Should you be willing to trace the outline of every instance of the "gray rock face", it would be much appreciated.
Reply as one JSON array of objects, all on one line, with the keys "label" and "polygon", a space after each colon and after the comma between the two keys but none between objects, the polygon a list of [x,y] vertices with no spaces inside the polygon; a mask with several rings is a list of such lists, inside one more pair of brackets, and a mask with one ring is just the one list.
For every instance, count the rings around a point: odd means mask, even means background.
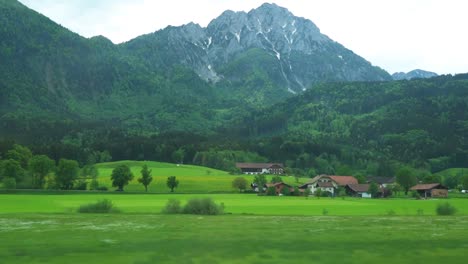
[{"label": "gray rock face", "polygon": [[[208,81],[217,82],[223,79],[229,79],[229,75],[222,76],[218,73],[219,69],[234,61],[237,57],[252,49],[258,49],[262,50],[274,58],[275,79],[280,76],[284,89],[294,93],[304,90],[314,83],[326,81],[369,81],[390,80],[391,76],[379,68],[373,66],[365,60],[321,33],[319,29],[312,21],[295,16],[286,9],[273,4],[265,4],[248,12],[240,12],[226,11],[204,28],[192,23],[179,27],[173,27],[154,33],[162,42],[166,41],[173,57],[164,59],[190,67],[202,78]],[[167,36],[161,36],[166,32]]]},{"label": "gray rock face", "polygon": [[401,72],[394,73],[392,76],[394,80],[409,80],[417,78],[422,78],[422,79],[426,78],[430,78],[438,76],[438,74],[433,72],[426,71],[418,69],[414,70],[413,70],[407,73]]}]

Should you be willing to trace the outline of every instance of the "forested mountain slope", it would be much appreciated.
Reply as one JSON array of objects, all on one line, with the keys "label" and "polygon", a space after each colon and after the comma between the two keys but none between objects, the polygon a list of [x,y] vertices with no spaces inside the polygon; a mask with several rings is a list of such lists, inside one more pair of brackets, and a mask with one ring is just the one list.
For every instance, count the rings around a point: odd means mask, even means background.
[{"label": "forested mountain slope", "polygon": [[[243,127],[235,132],[238,136],[262,138],[279,136],[288,141],[290,157],[298,157],[303,154],[320,155],[323,147],[328,146],[339,159],[350,164],[366,163],[369,159],[386,163],[393,160],[418,167],[431,168],[434,172],[445,167],[466,165],[468,158],[468,74],[453,76],[441,76],[436,78],[407,81],[379,82],[330,83],[315,86],[303,94],[247,117],[236,127]],[[316,147],[309,152],[303,149],[311,145]],[[258,151],[263,154],[269,151]]]},{"label": "forested mountain slope", "polygon": [[34,122],[60,122],[64,120],[92,122],[111,122],[132,130],[144,132],[179,131],[187,130],[210,134],[215,128],[232,122],[245,113],[279,102],[309,87],[313,83],[338,80],[389,80],[391,76],[322,34],[311,21],[296,17],[285,9],[272,4],[265,4],[249,13],[226,11],[205,29],[192,23],[179,27],[170,27],[135,39],[117,46],[103,36],[86,39],[57,24],[46,17],[24,6],[16,0],[0,0],[0,103],[0,121],[18,123],[23,127],[35,126]]}]

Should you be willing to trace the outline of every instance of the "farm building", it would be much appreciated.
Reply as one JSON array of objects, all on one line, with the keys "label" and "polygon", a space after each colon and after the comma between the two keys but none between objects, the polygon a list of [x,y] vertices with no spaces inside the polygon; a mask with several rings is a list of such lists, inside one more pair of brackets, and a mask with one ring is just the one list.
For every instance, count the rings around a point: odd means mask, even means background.
[{"label": "farm building", "polygon": [[396,182],[396,178],[394,177],[384,177],[374,176],[370,176],[366,178],[366,183],[373,183],[373,182],[380,186],[385,188],[389,186],[394,185]]},{"label": "farm building", "polygon": [[420,195],[420,196],[425,198],[432,197],[441,197],[446,198],[448,195],[448,188],[439,183],[432,183],[428,184],[418,184],[410,188],[411,191],[417,191]]},{"label": "farm building", "polygon": [[370,184],[348,184],[346,187],[346,192],[350,195],[356,197],[368,198],[372,198],[371,192],[370,194],[369,191]]},{"label": "farm building", "polygon": [[282,193],[283,189],[284,188],[288,188],[290,192],[294,192],[294,188],[291,186],[287,184],[282,182],[277,182],[279,183],[267,183],[265,187],[267,188],[271,187],[275,187],[276,194],[278,195]]},{"label": "farm building", "polygon": [[283,164],[279,163],[236,163],[236,167],[240,169],[244,174],[274,174],[279,175],[284,173],[284,168]]},{"label": "farm building", "polygon": [[330,192],[334,196],[337,191],[339,187],[345,187],[350,184],[358,184],[357,179],[352,176],[319,175],[315,177],[309,182],[299,187],[299,188],[304,189],[309,188],[313,195],[319,188],[323,192]]}]

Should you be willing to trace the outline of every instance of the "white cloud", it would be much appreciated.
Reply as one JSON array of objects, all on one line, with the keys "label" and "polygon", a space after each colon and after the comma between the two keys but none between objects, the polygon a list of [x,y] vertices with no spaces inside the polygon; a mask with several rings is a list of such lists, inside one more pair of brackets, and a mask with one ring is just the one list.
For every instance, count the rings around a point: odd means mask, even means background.
[{"label": "white cloud", "polygon": [[[462,0],[352,0],[276,0],[270,1],[287,8],[296,15],[310,19],[320,28],[322,32],[368,60],[392,73],[396,71],[407,71],[417,68],[443,73],[468,72],[468,34],[464,34],[468,19],[464,13],[468,10],[468,1]],[[19,0],[29,7],[42,13],[68,28],[86,37],[104,35],[116,43],[126,41],[143,34],[150,33],[170,25],[178,26],[192,21],[204,26],[227,9],[238,11],[248,11],[261,5],[266,0],[201,0],[197,1],[181,0],[160,1],[142,0]]]}]

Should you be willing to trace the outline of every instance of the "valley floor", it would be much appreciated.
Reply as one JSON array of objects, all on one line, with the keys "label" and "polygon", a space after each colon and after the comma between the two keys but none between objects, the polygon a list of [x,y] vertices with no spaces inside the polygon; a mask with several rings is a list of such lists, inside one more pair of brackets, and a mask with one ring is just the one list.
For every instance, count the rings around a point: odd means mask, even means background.
[{"label": "valley floor", "polygon": [[0,215],[0,257],[3,263],[201,263],[460,263],[466,263],[468,216],[445,217],[367,216],[332,217],[328,216],[246,216],[234,215],[205,217],[184,215],[169,215],[128,214],[106,215],[52,214]]},{"label": "valley floor", "polygon": [[[0,196],[0,258],[2,263],[202,263],[465,263],[468,250],[468,199],[426,200],[391,199],[387,200],[345,199],[290,197],[259,197],[255,195],[205,195],[213,198],[217,203],[223,202],[229,214],[220,216],[164,215],[158,213],[169,198],[181,199],[182,203],[195,195],[151,195],[99,194],[41,195],[4,195]],[[122,212],[117,214],[77,214],[76,209],[79,205],[104,198],[111,199]],[[456,216],[435,216],[435,205],[447,201],[458,209]]]}]

